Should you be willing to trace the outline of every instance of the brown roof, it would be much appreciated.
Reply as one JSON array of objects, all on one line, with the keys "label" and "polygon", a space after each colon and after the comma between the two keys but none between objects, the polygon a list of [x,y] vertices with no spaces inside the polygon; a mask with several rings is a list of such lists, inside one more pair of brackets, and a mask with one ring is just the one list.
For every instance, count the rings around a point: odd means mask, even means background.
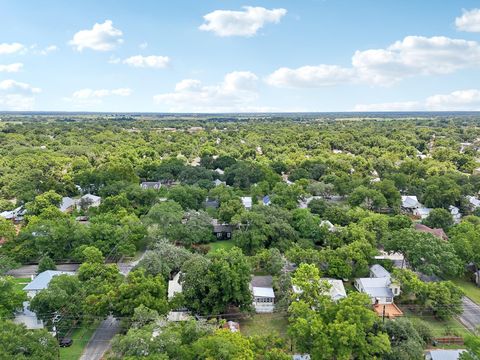
[{"label": "brown roof", "polygon": [[416,223],[415,228],[417,231],[429,233],[435,236],[444,240],[448,240],[448,237],[444,230],[440,228],[437,228],[433,229],[425,225],[421,224],[417,224]]}]

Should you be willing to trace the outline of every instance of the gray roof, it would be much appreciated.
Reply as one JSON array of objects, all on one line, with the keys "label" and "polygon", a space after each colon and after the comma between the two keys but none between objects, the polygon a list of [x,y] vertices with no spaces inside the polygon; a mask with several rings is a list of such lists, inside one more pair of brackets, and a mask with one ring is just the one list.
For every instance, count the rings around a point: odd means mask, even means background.
[{"label": "gray roof", "polygon": [[273,281],[273,280],[272,276],[268,275],[266,276],[253,276],[251,282],[252,287],[259,287],[268,288],[272,287]]},{"label": "gray roof", "polygon": [[378,264],[377,264],[370,266],[370,270],[374,276],[375,277],[377,278],[388,277],[390,278],[390,273],[382,266]]},{"label": "gray roof", "polygon": [[48,270],[39,274],[28,284],[22,290],[29,291],[42,290],[48,288],[48,286],[50,282],[54,276],[66,274],[67,275],[74,275],[74,272]]},{"label": "gray roof", "polygon": [[436,360],[455,360],[459,359],[461,353],[465,351],[466,350],[442,350],[438,349],[440,350],[431,350],[427,352],[427,359]]},{"label": "gray roof", "polygon": [[233,226],[228,224],[215,224],[213,227],[213,232],[216,233],[223,233],[232,232],[233,230]]}]

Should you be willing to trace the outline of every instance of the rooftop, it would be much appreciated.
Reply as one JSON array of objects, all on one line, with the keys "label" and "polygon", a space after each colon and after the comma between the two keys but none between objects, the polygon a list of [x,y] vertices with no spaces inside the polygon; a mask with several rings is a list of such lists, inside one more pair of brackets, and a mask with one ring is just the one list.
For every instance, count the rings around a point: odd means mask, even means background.
[{"label": "rooftop", "polygon": [[34,291],[46,289],[54,276],[63,275],[74,275],[74,272],[62,271],[51,270],[47,270],[39,274],[28,284],[23,288],[23,290],[28,291]]}]

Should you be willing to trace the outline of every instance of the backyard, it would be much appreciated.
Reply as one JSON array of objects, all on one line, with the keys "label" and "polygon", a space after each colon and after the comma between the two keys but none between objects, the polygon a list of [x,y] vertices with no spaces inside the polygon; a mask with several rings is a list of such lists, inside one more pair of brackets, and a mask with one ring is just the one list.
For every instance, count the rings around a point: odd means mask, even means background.
[{"label": "backyard", "polygon": [[275,333],[279,335],[284,338],[287,338],[287,331],[288,321],[285,314],[279,313],[273,313],[269,314],[255,314],[252,318],[244,319],[240,320],[240,331],[246,336],[273,334]]},{"label": "backyard", "polygon": [[233,241],[231,240],[222,240],[224,241],[220,241],[209,243],[210,249],[209,251],[211,252],[215,251],[219,249],[223,249],[227,250],[231,249],[234,245]]},{"label": "backyard", "polygon": [[434,337],[456,336],[463,337],[471,333],[457,320],[458,319],[453,318],[449,320],[440,320],[436,319],[433,315],[427,314],[420,314],[414,313],[404,307],[401,307],[403,312],[405,316],[411,320],[416,321],[420,320],[426,323],[431,329]]}]

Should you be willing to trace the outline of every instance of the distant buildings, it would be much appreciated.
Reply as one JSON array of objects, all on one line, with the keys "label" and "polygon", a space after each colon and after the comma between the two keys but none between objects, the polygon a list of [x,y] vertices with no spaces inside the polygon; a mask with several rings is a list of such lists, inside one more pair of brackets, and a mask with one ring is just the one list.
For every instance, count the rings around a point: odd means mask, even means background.
[{"label": "distant buildings", "polygon": [[252,208],[252,197],[241,197],[241,200],[244,207],[248,210]]},{"label": "distant buildings", "polygon": [[26,212],[26,211],[23,206],[19,206],[21,207],[18,207],[13,210],[8,211],[4,211],[0,213],[0,217],[2,217],[6,219],[6,220],[10,220],[15,223],[22,221]]},{"label": "distant buildings", "polygon": [[91,207],[98,207],[101,203],[101,197],[91,194],[86,194],[78,199],[67,197],[63,197],[59,209],[61,212],[68,213],[73,211],[76,209],[81,209],[85,210]]},{"label": "distant buildings", "polygon": [[162,185],[160,181],[144,181],[146,182],[141,182],[140,187],[143,189],[151,189],[158,190],[160,189]]}]

